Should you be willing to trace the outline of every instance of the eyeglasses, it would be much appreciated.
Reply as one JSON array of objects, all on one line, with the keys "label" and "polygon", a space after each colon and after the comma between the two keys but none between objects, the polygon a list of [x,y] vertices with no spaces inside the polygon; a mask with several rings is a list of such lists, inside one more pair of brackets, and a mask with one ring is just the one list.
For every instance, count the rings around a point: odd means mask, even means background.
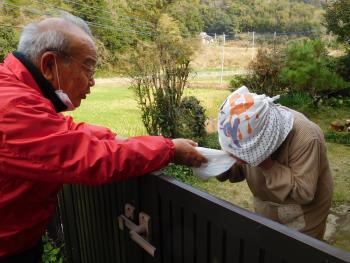
[{"label": "eyeglasses", "polygon": [[54,52],[74,62],[80,66],[84,70],[85,74],[89,81],[93,80],[95,72],[96,72],[95,64],[96,64],[95,62],[87,63],[82,63],[82,62],[71,55],[63,51],[55,49],[49,49],[45,51],[49,51]]},{"label": "eyeglasses", "polygon": [[93,79],[96,69],[95,70],[95,65],[92,65],[92,63],[83,63],[79,60],[75,58],[72,56],[70,56],[69,59],[70,59],[74,62],[78,64],[84,70],[85,74],[89,81]]}]

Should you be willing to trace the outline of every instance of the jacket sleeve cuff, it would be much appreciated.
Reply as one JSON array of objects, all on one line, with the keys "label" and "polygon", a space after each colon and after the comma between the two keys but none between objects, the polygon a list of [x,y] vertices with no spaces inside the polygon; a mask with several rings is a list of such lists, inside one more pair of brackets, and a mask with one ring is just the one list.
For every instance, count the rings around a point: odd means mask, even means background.
[{"label": "jacket sleeve cuff", "polygon": [[169,148],[170,149],[169,152],[169,162],[173,162],[175,153],[175,146],[172,140],[170,139],[164,138],[166,144]]}]

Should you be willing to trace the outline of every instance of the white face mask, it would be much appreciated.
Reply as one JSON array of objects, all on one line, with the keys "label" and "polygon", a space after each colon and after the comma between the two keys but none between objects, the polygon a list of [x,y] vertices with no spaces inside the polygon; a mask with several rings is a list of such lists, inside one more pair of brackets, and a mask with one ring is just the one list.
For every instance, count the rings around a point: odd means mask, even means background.
[{"label": "white face mask", "polygon": [[55,59],[56,71],[56,77],[57,75],[59,89],[57,90],[55,90],[56,95],[58,96],[62,103],[64,103],[67,107],[68,108],[64,111],[71,111],[75,109],[75,107],[71,101],[68,95],[61,89],[59,76],[58,73],[58,68],[56,60],[56,58],[53,59]]}]

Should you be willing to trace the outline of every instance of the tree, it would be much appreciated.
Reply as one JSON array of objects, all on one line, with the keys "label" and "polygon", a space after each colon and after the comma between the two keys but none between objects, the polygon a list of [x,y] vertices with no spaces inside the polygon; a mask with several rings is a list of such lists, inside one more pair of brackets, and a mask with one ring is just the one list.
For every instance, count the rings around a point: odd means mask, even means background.
[{"label": "tree", "polygon": [[157,135],[161,134],[167,137],[177,137],[181,136],[182,124],[179,123],[181,118],[185,111],[186,105],[194,103],[182,103],[182,98],[184,90],[190,70],[189,64],[193,49],[189,42],[181,36],[181,33],[177,22],[167,14],[162,14],[159,19],[156,38],[154,42],[144,41],[140,41],[133,53],[128,59],[129,64],[128,73],[134,81],[133,86],[137,98],[138,104],[142,112],[142,120],[149,134],[153,135]]},{"label": "tree", "polygon": [[105,0],[78,0],[69,2],[74,15],[78,16],[87,21],[94,35],[97,39],[97,43],[98,51],[104,59],[103,64],[106,68],[106,65],[112,65],[112,67],[116,67],[118,63],[118,54],[127,50],[136,40],[139,36],[143,36],[146,30],[138,28],[130,16],[126,15],[127,8],[113,3],[109,3]]},{"label": "tree", "polygon": [[227,11],[228,15],[231,17],[231,21],[233,21],[233,25],[234,29],[236,32],[243,31],[253,31],[254,29],[254,16],[253,11],[254,11],[252,7],[238,1],[234,1],[233,3],[228,6]]},{"label": "tree", "polygon": [[341,90],[348,88],[349,84],[340,76],[336,72],[337,68],[333,64],[332,58],[328,56],[324,43],[320,41],[307,41],[300,41],[291,43],[288,47],[281,51],[276,52],[265,50],[259,50],[256,60],[250,63],[249,68],[250,74],[245,76],[235,77],[230,84],[233,90],[244,84],[258,93],[264,93],[270,96],[280,93],[284,93],[288,92],[293,94],[302,93],[311,95],[315,100],[336,93]]},{"label": "tree", "polygon": [[201,8],[201,11],[204,22],[204,30],[206,33],[210,33],[212,34],[217,33],[221,34],[223,33],[230,34],[234,34],[235,32],[235,27],[233,21],[232,21],[230,16],[223,10],[218,9],[214,8],[210,8],[206,6],[205,6]]},{"label": "tree", "polygon": [[181,32],[183,37],[196,36],[199,32],[203,31],[204,22],[200,12],[199,6],[200,5],[192,1],[180,1],[176,1],[172,4],[167,7],[167,13],[179,22]]},{"label": "tree", "polygon": [[347,83],[329,67],[330,62],[324,43],[320,41],[304,41],[302,42],[296,42],[291,44],[285,51],[286,60],[282,69],[280,77],[282,82],[291,92],[298,91],[307,92],[315,98],[348,87],[348,83]]},{"label": "tree", "polygon": [[283,90],[283,85],[282,85],[279,77],[282,69],[283,64],[283,60],[281,52],[270,51],[265,49],[259,49],[256,58],[250,63],[248,69],[250,74],[243,76],[235,77],[230,83],[231,90],[234,90],[243,85],[248,86],[251,90],[260,94],[262,93],[271,96],[281,93]]},{"label": "tree", "polygon": [[332,2],[326,6],[325,20],[325,24],[328,30],[338,36],[338,40],[345,43],[350,44],[350,0],[337,0]]}]

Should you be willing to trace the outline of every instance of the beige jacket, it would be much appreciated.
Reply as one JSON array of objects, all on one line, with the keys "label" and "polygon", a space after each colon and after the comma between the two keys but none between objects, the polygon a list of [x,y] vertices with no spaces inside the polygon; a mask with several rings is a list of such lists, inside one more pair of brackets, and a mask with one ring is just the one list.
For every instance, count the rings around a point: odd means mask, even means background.
[{"label": "beige jacket", "polygon": [[271,156],[275,161],[273,167],[268,170],[263,170],[258,167],[251,167],[247,165],[237,166],[231,169],[230,180],[236,182],[246,179],[247,182],[254,196],[254,207],[256,212],[264,216],[314,237],[322,239],[325,231],[326,221],[330,209],[333,186],[332,178],[326,151],[325,141],[321,129],[302,114],[289,109],[294,114],[294,122],[293,127],[286,139],[282,144]]}]

